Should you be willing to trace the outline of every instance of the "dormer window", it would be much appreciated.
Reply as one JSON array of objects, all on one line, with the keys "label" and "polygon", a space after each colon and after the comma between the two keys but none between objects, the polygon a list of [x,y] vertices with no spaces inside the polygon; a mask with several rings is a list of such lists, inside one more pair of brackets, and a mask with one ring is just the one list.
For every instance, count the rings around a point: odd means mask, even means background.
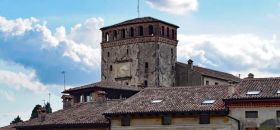
[{"label": "dormer window", "polygon": [[161,100],[155,100],[151,101],[151,103],[159,103],[163,101]]},{"label": "dormer window", "polygon": [[260,93],[260,91],[247,91],[246,95],[259,95]]},{"label": "dormer window", "polygon": [[205,100],[201,103],[205,105],[212,104],[217,100],[207,99],[209,100]]}]

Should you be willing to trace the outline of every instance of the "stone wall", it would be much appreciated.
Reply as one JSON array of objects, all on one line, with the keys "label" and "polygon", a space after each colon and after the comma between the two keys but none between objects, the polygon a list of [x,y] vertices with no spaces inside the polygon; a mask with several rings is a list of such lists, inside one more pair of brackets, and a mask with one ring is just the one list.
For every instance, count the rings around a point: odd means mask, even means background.
[{"label": "stone wall", "polygon": [[203,85],[207,85],[206,81],[207,82],[208,80],[209,84],[210,85],[225,85],[230,83],[228,82],[227,81],[215,78],[207,77],[203,76]]}]

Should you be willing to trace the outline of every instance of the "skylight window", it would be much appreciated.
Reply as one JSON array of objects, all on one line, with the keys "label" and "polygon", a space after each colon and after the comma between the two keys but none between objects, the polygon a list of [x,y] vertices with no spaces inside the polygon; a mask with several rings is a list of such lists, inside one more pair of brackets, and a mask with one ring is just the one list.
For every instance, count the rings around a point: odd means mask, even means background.
[{"label": "skylight window", "polygon": [[205,100],[201,103],[204,104],[212,104],[217,100]]},{"label": "skylight window", "polygon": [[280,94],[280,90],[276,90],[278,91],[275,93]]},{"label": "skylight window", "polygon": [[260,91],[249,91],[245,94],[250,95],[256,95],[260,94]]},{"label": "skylight window", "polygon": [[152,103],[158,103],[162,102],[162,100],[153,100]]}]

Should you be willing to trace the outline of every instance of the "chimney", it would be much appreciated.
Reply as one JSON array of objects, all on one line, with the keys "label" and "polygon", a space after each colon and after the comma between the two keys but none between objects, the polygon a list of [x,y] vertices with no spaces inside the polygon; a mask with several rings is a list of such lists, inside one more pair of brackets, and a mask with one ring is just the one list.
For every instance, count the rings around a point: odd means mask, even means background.
[{"label": "chimney", "polygon": [[72,107],[73,103],[73,97],[70,95],[63,95],[61,98],[63,99],[62,103],[63,101],[63,109],[67,109]]},{"label": "chimney", "polygon": [[188,61],[188,65],[190,69],[193,69],[193,60],[189,59]]},{"label": "chimney", "polygon": [[101,104],[105,102],[106,102],[106,97],[107,93],[104,91],[97,91],[95,92],[94,93],[95,97],[95,101],[99,104]]},{"label": "chimney", "polygon": [[254,78],[254,74],[250,73],[249,72],[248,77],[249,79],[253,79]]},{"label": "chimney", "polygon": [[236,89],[234,85],[229,85],[228,88],[228,96],[231,97],[235,94]]},{"label": "chimney", "polygon": [[46,117],[47,113],[45,107],[40,107],[40,109],[39,107],[37,111],[38,113],[38,118],[40,122],[42,122],[46,120]]}]

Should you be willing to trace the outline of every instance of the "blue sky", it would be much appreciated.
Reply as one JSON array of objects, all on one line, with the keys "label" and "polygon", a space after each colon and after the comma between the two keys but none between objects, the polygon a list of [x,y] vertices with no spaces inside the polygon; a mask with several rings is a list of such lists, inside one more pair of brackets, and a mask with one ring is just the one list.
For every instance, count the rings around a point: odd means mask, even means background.
[{"label": "blue sky", "polygon": [[[0,126],[7,125],[18,115],[25,120],[30,117],[31,111],[36,104],[42,104],[44,100],[48,100],[48,93],[51,93],[51,104],[54,110],[60,109],[62,105],[60,97],[63,86],[63,77],[60,72],[66,70],[67,87],[74,87],[100,80],[100,33],[99,28],[137,17],[137,0],[40,0],[1,0],[0,5],[0,100],[1,104],[0,111]],[[235,75],[241,74],[243,78],[250,72],[254,73],[256,77],[264,77],[279,76],[280,54],[279,27],[280,17],[280,0],[161,0],[140,0],[141,16],[150,16],[176,24],[180,26],[178,36],[179,41],[177,59],[182,62],[186,62],[190,58],[194,59],[194,64],[231,73]]]}]

